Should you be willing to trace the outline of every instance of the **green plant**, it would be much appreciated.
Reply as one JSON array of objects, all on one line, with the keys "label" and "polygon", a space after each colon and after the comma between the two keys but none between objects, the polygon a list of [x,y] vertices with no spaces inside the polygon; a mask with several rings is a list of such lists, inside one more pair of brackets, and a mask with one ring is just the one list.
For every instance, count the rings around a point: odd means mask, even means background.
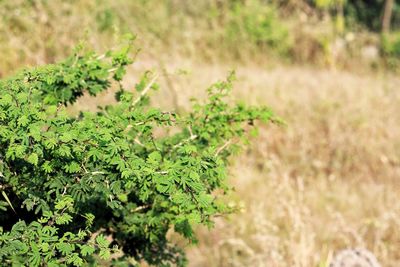
[{"label": "green plant", "polygon": [[398,32],[393,32],[395,33],[390,33],[382,34],[381,39],[381,52],[385,62],[388,67],[393,69],[395,70],[399,68],[400,62],[399,57],[400,59],[400,33]]},{"label": "green plant", "polygon": [[387,34],[383,34],[382,37],[382,45],[381,50],[382,48],[382,52],[385,56],[394,57],[400,57],[400,32],[395,32],[397,33]]},{"label": "green plant", "polygon": [[291,41],[289,37],[289,32],[285,24],[279,18],[277,9],[271,4],[268,5],[260,1],[251,0],[244,3],[237,1],[232,2],[227,14],[228,18],[226,25],[226,38],[237,46],[237,41],[252,45],[259,48],[270,49],[282,56],[288,56],[292,45]]},{"label": "green plant", "polygon": [[[186,261],[182,251],[166,239],[166,232],[172,228],[190,241],[196,241],[192,226],[199,224],[212,225],[213,216],[233,211],[220,201],[220,195],[230,190],[225,181],[228,157],[238,148],[237,140],[246,140],[247,125],[251,128],[256,120],[275,121],[270,109],[249,107],[239,104],[231,107],[224,100],[231,90],[233,74],[225,81],[214,84],[208,90],[208,100],[204,103],[195,100],[192,112],[180,115],[150,107],[147,91],[158,88],[153,73],[147,71],[135,88],[137,93],[124,89],[120,83],[125,73],[125,67],[133,61],[128,56],[131,47],[130,43],[121,49],[98,56],[94,52],[77,49],[74,55],[62,62],[25,70],[10,78],[0,81],[0,188],[4,200],[0,202],[0,261],[3,266],[19,265],[44,266],[96,265],[105,260],[119,266],[126,266],[142,260],[158,266],[185,265]],[[103,107],[97,112],[82,112],[78,117],[71,117],[66,112],[66,106],[74,102],[85,93],[95,95],[113,85],[120,86],[116,96],[117,104]],[[163,129],[163,134],[157,138],[154,134],[155,129]]]}]

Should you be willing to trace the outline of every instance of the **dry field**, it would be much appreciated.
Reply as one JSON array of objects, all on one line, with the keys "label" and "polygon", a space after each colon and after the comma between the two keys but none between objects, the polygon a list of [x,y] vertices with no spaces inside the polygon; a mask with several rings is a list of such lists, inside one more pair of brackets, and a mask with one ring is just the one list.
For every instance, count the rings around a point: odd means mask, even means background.
[{"label": "dry field", "polygon": [[[227,218],[218,218],[214,229],[198,228],[199,246],[186,246],[191,266],[291,266],[295,267],[326,266],[336,251],[347,247],[364,247],[374,252],[383,266],[394,267],[400,265],[400,95],[400,80],[393,75],[382,73],[359,74],[302,67],[276,67],[247,66],[236,68],[238,79],[234,93],[234,98],[248,103],[270,105],[287,123],[286,127],[270,126],[262,127],[259,137],[253,139],[253,145],[234,160],[231,169],[231,184],[236,188],[229,201],[234,205],[239,205],[242,211]],[[189,97],[202,97],[205,89],[210,83],[224,77],[229,70],[228,66],[204,64],[191,64],[184,60],[176,60],[164,65],[152,61],[138,62],[131,70],[132,80],[126,82],[128,87],[135,82],[139,70],[152,67],[161,74],[159,81],[163,89],[153,94],[153,105],[172,108],[177,107],[185,109],[189,107]],[[79,104],[80,108],[91,108],[111,101],[113,94],[105,94],[94,101],[82,100]],[[165,66],[165,73],[160,66]]]}]

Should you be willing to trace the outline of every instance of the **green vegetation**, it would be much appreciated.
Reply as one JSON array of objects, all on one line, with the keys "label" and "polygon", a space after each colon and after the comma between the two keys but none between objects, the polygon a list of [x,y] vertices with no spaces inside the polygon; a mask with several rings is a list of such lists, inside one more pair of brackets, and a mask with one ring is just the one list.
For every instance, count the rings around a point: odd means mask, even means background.
[{"label": "green vegetation", "polygon": [[382,51],[389,66],[394,69],[398,68],[400,63],[400,31],[399,33],[389,34],[384,34],[382,37]]},{"label": "green vegetation", "polygon": [[[180,115],[149,107],[148,89],[157,89],[154,74],[147,72],[136,86],[136,94],[124,89],[120,82],[124,75],[126,66],[133,62],[127,56],[130,49],[129,45],[117,51],[111,51],[99,56],[92,52],[76,51],[74,55],[59,63],[22,71],[16,76],[0,81],[0,187],[4,200],[0,202],[0,261],[2,265],[59,266],[98,264],[99,260],[108,260],[113,256],[113,264],[120,266],[142,260],[158,266],[185,265],[184,253],[166,239],[167,232],[172,226],[175,231],[191,241],[196,241],[192,226],[199,224],[212,226],[212,217],[230,212],[229,208],[219,201],[219,195],[230,191],[225,181],[228,158],[245,138],[248,127],[252,127],[257,119],[266,122],[275,120],[270,109],[247,107],[242,104],[231,107],[224,100],[231,90],[233,74],[225,81],[214,84],[208,90],[208,99],[205,103],[195,102],[192,110],[189,114]],[[73,103],[86,92],[93,96],[111,87],[112,79],[119,87],[116,105],[103,107],[97,112],[83,112],[77,118],[66,115],[66,105]],[[154,135],[157,130],[164,129],[161,138]]]}]

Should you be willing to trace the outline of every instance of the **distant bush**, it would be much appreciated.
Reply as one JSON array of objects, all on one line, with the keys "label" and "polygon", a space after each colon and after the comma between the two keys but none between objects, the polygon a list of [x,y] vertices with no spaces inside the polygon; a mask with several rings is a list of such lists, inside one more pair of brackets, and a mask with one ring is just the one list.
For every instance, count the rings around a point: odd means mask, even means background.
[{"label": "distant bush", "polygon": [[278,12],[273,5],[268,5],[256,0],[243,2],[237,1],[233,1],[227,15],[226,32],[229,40],[234,41],[239,41],[243,46],[249,45],[265,49],[269,49],[283,56],[287,56],[291,47],[289,36],[289,32],[282,21],[278,16]]},{"label": "distant bush", "polygon": [[[77,266],[88,265],[95,266],[106,260],[116,266],[126,266],[141,260],[158,266],[185,265],[186,261],[182,251],[167,240],[166,233],[172,228],[190,241],[196,241],[192,226],[199,224],[211,226],[213,217],[233,211],[218,199],[221,194],[229,191],[226,181],[226,170],[228,158],[238,147],[237,141],[246,139],[247,126],[252,127],[257,119],[266,122],[275,120],[269,108],[247,107],[243,105],[230,106],[224,100],[231,90],[233,75],[225,81],[212,85],[208,90],[208,99],[204,104],[196,100],[192,112],[182,115],[150,107],[147,91],[158,88],[153,74],[147,71],[135,88],[137,93],[123,88],[120,82],[125,74],[125,67],[133,62],[128,56],[130,44],[120,50],[107,52],[103,56],[77,49],[74,55],[59,63],[25,70],[13,77],[0,81],[0,190],[3,199],[0,203],[0,261],[2,266]],[[99,112],[82,112],[78,117],[71,117],[66,112],[66,106],[85,94],[95,95],[109,88],[113,84],[120,87],[116,94],[117,104],[100,108]],[[154,134],[155,129],[163,129],[165,133],[161,137]]]},{"label": "distant bush", "polygon": [[400,32],[396,33],[390,34],[384,34],[382,38],[382,51],[384,55],[392,57],[400,57]]},{"label": "distant bush", "polygon": [[386,62],[389,67],[393,69],[397,69],[400,65],[400,33],[398,32],[396,33],[386,34],[382,35],[381,48],[382,55]]}]

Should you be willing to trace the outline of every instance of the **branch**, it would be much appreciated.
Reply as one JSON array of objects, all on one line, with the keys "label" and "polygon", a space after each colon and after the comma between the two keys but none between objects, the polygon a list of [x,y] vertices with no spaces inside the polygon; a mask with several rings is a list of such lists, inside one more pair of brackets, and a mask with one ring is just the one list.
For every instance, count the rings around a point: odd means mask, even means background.
[{"label": "branch", "polygon": [[137,136],[134,140],[134,142],[142,147],[144,147],[146,146],[142,144],[138,138]]},{"label": "branch", "polygon": [[119,68],[112,68],[108,70],[108,73],[114,72],[114,71],[118,69]]},{"label": "branch", "polygon": [[135,106],[148,91],[154,83],[158,77],[157,73],[150,82],[144,89],[141,93],[139,97],[132,102],[131,106]]},{"label": "branch", "polygon": [[232,140],[228,140],[224,145],[217,149],[217,150],[215,154],[215,156],[219,156],[217,155],[221,152],[228,146],[232,143]]},{"label": "branch", "polygon": [[192,130],[190,126],[188,126],[189,134],[190,132],[190,137],[188,139],[184,140],[177,144],[173,146],[173,150],[174,149],[178,147],[181,146],[185,143],[189,142],[197,138],[198,136],[193,134]]},{"label": "branch", "polygon": [[133,212],[137,212],[150,207],[152,206],[148,204],[149,205],[146,205],[140,206],[130,211]]},{"label": "branch", "polygon": [[154,173],[161,174],[167,174],[170,172],[166,171],[158,171]]}]

